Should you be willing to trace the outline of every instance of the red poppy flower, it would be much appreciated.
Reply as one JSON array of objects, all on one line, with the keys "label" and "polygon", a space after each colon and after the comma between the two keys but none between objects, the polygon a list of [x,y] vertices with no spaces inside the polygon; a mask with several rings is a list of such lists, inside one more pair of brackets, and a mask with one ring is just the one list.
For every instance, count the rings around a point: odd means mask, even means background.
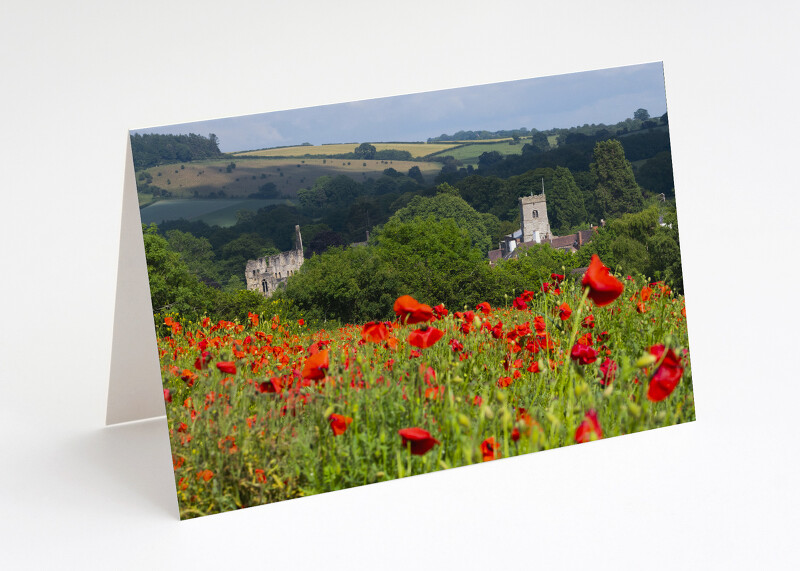
[{"label": "red poppy flower", "polygon": [[582,321],[581,326],[584,328],[593,328],[595,327],[595,323],[594,316],[591,314],[585,317]]},{"label": "red poppy flower", "polygon": [[623,284],[612,275],[610,274],[610,270],[601,262],[598,256],[594,254],[591,259],[590,264],[582,279],[582,285],[589,288],[588,296],[597,306],[601,307],[610,304],[623,292],[624,288]]},{"label": "red poppy flower", "polygon": [[202,471],[197,473],[196,476],[199,480],[201,478],[206,482],[208,482],[214,475],[214,473],[210,470],[206,469]]},{"label": "red poppy flower", "polygon": [[329,350],[321,350],[308,357],[305,362],[302,373],[305,379],[320,380],[325,378],[326,372],[329,367],[329,361],[328,356]]},{"label": "red poppy flower", "polygon": [[430,306],[420,303],[412,297],[408,295],[403,295],[395,301],[393,308],[397,316],[402,323],[409,324],[421,323],[430,321],[433,317],[433,311]]},{"label": "red poppy flower", "polygon": [[258,385],[258,390],[262,393],[276,393],[280,392],[282,387],[281,380],[276,377],[272,377],[267,381],[263,382]]},{"label": "red poppy flower", "polygon": [[386,339],[389,334],[385,325],[381,322],[368,322],[363,327],[361,335],[364,340],[371,342],[378,343]]},{"label": "red poppy flower", "polygon": [[571,316],[572,311],[569,305],[565,302],[558,307],[560,320],[565,321]]},{"label": "red poppy flower", "polygon": [[523,293],[519,296],[521,297],[523,301],[532,301],[534,297],[535,293],[532,291],[527,290],[523,290]]},{"label": "red poppy flower", "polygon": [[603,436],[601,427],[598,420],[596,411],[591,408],[586,414],[582,422],[577,429],[575,435],[575,439],[576,443],[581,443],[588,442],[593,440],[602,439]]},{"label": "red poppy flower", "polygon": [[432,308],[437,318],[440,319],[448,315],[448,311],[443,304],[438,304],[440,305],[437,305]]},{"label": "red poppy flower", "polygon": [[493,437],[489,437],[481,443],[480,448],[483,458],[483,462],[490,461],[496,459],[500,457],[500,446]]},{"label": "red poppy flower", "polygon": [[164,390],[163,388],[163,394],[165,402],[170,403],[172,402],[172,398],[170,390],[165,388]]},{"label": "red poppy flower", "polygon": [[658,369],[651,379],[648,389],[647,398],[655,403],[665,399],[673,392],[680,380],[684,369],[681,365],[681,359],[674,352],[671,348],[664,354],[665,346],[661,344],[650,347],[649,352],[659,360],[663,359]]},{"label": "red poppy flower", "polygon": [[248,317],[250,321],[252,326],[258,326],[259,322],[259,315],[251,312],[248,312]]},{"label": "red poppy flower", "polygon": [[510,377],[506,376],[502,377],[499,377],[498,381],[496,382],[497,386],[501,388],[505,388],[509,386],[513,381],[514,380]]},{"label": "red poppy flower", "polygon": [[305,322],[302,318],[298,320],[298,325],[300,326],[304,326]]},{"label": "red poppy flower", "polygon": [[576,343],[573,347],[570,355],[571,359],[577,361],[582,365],[586,365],[595,362],[597,359],[597,353],[595,349],[587,345]]},{"label": "red poppy flower", "polygon": [[600,380],[600,385],[606,386],[613,382],[615,378],[618,367],[617,363],[613,360],[606,358],[600,366],[600,370],[602,374],[602,378]]},{"label": "red poppy flower", "polygon": [[401,436],[403,447],[410,446],[411,453],[415,455],[423,455],[427,452],[432,449],[434,445],[439,444],[439,441],[432,437],[430,433],[423,429],[415,427],[398,430],[398,434]]},{"label": "red poppy flower", "polygon": [[349,424],[354,420],[350,417],[337,414],[331,414],[328,418],[331,428],[335,436],[343,434],[347,429]]},{"label": "red poppy flower", "polygon": [[536,316],[534,320],[534,327],[536,331],[538,336],[544,335],[546,330],[546,324],[543,316]]},{"label": "red poppy flower", "polygon": [[551,284],[548,282],[543,282],[542,286],[541,287],[542,292],[546,293],[550,290]]},{"label": "red poppy flower", "polygon": [[444,334],[444,332],[434,327],[427,327],[419,329],[413,331],[409,334],[408,341],[410,345],[424,349],[431,346],[441,339]]},{"label": "red poppy flower", "polygon": [[236,374],[236,367],[233,361],[225,361],[216,363],[216,367],[222,372],[228,374]]},{"label": "red poppy flower", "polygon": [[527,304],[525,300],[520,296],[514,299],[513,306],[514,308],[520,310],[526,310],[527,308]]},{"label": "red poppy flower", "polygon": [[479,303],[476,307],[476,310],[480,311],[485,315],[489,315],[491,312],[491,307],[489,303],[487,302],[481,302],[483,303]]},{"label": "red poppy flower", "polygon": [[444,395],[445,388],[442,384],[437,386],[433,386],[426,389],[424,394],[425,398],[435,400]]},{"label": "red poppy flower", "polygon": [[458,352],[463,351],[464,347],[462,343],[456,339],[451,339],[449,344],[451,348],[454,352]]},{"label": "red poppy flower", "polygon": [[553,273],[551,273],[551,279],[552,279],[557,283],[559,283],[563,281],[565,277],[564,275]]},{"label": "red poppy flower", "polygon": [[201,370],[205,368],[211,359],[211,355],[209,351],[201,351],[201,356],[196,359],[194,365],[197,370]]}]

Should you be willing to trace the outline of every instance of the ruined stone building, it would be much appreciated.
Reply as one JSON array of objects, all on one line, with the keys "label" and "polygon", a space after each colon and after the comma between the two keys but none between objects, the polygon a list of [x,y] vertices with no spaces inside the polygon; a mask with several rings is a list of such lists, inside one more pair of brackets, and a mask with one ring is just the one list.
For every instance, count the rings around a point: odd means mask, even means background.
[{"label": "ruined stone building", "polygon": [[488,252],[490,264],[494,265],[497,261],[516,257],[518,253],[518,248],[544,243],[550,244],[553,248],[571,252],[577,251],[592,238],[596,228],[588,230],[583,230],[567,236],[552,236],[547,211],[546,198],[544,192],[539,195],[524,196],[519,198],[521,228],[513,233],[505,236],[499,244],[499,248]]},{"label": "ruined stone building", "polygon": [[288,278],[299,270],[304,261],[302,239],[299,226],[295,225],[296,240],[295,249],[271,256],[259,258],[255,260],[247,260],[245,273],[247,289],[260,292],[266,297],[270,297],[280,286],[285,284]]}]

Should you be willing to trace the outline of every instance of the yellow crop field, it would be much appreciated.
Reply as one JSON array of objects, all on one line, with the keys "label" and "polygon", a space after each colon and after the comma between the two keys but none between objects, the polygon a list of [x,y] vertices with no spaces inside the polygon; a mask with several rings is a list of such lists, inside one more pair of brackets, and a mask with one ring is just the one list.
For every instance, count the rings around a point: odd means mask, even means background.
[{"label": "yellow crop field", "polygon": [[[305,145],[234,153],[234,155],[260,156],[267,157],[286,157],[310,155],[314,156],[343,154],[353,152],[359,143],[316,145],[312,146]],[[457,145],[457,143],[435,143],[431,144],[421,143],[370,143],[379,151],[391,149],[410,152],[413,157],[421,157],[442,151]]]}]

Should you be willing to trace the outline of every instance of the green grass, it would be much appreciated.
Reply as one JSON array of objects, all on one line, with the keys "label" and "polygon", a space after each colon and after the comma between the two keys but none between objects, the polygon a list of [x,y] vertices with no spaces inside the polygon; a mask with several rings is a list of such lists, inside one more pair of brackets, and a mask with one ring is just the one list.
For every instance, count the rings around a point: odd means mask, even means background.
[{"label": "green grass", "polygon": [[465,164],[469,164],[478,165],[478,159],[482,153],[496,151],[504,155],[521,154],[525,140],[521,140],[518,144],[514,145],[509,142],[477,143],[466,144],[462,146],[439,152],[436,156],[452,156],[456,159],[461,161]]}]

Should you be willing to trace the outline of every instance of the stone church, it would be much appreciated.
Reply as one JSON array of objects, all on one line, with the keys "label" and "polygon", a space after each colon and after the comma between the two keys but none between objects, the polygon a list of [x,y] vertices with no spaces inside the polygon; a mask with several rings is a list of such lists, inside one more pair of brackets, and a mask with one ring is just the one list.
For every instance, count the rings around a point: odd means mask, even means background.
[{"label": "stone church", "polygon": [[517,257],[519,247],[527,247],[537,244],[547,243],[555,249],[559,249],[569,252],[575,252],[591,239],[596,229],[583,230],[567,236],[552,236],[547,211],[546,198],[544,192],[539,195],[524,196],[519,198],[521,228],[513,233],[505,236],[499,244],[499,248],[488,252],[489,260],[491,265],[502,259],[508,259]]},{"label": "stone church", "polygon": [[302,265],[304,260],[302,240],[299,224],[295,228],[296,240],[295,249],[271,256],[259,258],[255,260],[247,260],[245,273],[247,289],[261,292],[265,297],[269,297],[280,287],[286,283],[288,277],[296,273]]}]

